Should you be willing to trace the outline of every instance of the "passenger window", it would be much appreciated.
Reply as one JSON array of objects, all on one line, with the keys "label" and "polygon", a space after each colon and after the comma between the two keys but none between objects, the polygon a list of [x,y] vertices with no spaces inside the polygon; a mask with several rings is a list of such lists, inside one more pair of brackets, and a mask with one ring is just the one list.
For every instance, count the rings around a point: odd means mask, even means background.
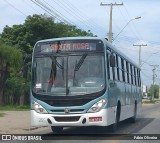
[{"label": "passenger window", "polygon": [[122,73],[123,82],[125,82],[125,75],[124,64],[124,60],[121,58],[122,71]]},{"label": "passenger window", "polygon": [[116,61],[117,73],[117,79],[120,80],[119,73],[119,66],[118,55],[116,55]]},{"label": "passenger window", "polygon": [[128,62],[126,60],[126,66],[127,78],[127,82],[130,83],[129,76],[129,71]]},{"label": "passenger window", "polygon": [[110,79],[110,70],[109,63],[110,63],[109,59],[109,55],[108,54],[106,55],[107,59],[107,67],[108,79]]},{"label": "passenger window", "polygon": [[133,76],[132,65],[130,63],[130,71],[131,75],[130,73],[131,77],[131,84],[133,84]]},{"label": "passenger window", "polygon": [[134,66],[134,75],[135,81],[135,85],[137,85],[137,79],[136,68]]}]

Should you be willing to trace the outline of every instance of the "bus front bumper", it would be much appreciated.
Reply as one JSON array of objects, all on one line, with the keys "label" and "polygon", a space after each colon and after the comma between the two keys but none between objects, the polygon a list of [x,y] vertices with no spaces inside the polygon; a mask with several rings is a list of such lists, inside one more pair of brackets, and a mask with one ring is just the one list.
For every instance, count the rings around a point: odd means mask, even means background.
[{"label": "bus front bumper", "polygon": [[102,109],[101,111],[94,113],[75,114],[40,114],[33,110],[31,110],[31,120],[32,126],[60,126],[64,127],[81,126],[106,126],[108,125],[107,118],[107,109]]}]

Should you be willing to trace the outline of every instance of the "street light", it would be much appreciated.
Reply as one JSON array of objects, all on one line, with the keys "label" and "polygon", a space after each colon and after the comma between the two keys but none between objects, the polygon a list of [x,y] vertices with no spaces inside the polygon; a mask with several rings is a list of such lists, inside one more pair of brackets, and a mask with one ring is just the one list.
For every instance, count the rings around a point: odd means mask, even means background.
[{"label": "street light", "polygon": [[130,20],[124,27],[117,35],[113,40],[114,41],[119,35],[127,26],[131,21],[136,20],[141,18],[141,16],[137,17],[133,19]]}]

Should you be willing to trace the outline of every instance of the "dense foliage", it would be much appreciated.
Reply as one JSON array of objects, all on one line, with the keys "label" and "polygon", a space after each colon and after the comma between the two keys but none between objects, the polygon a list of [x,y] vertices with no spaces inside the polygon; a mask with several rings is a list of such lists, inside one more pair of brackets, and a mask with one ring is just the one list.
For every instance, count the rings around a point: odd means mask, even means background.
[{"label": "dense foliage", "polygon": [[150,87],[148,92],[148,96],[156,98],[159,98],[159,85],[151,85],[151,87]]},{"label": "dense foliage", "polygon": [[0,42],[0,105],[6,104],[10,104],[10,101],[13,101],[12,103],[16,103],[17,102],[13,100],[16,100],[18,95],[19,97],[21,94],[21,92],[20,87],[23,86],[23,81],[21,69],[22,67],[22,51],[17,48],[3,44],[4,43]]},{"label": "dense foliage", "polygon": [[[87,32],[77,28],[74,26],[69,25],[62,23],[55,23],[53,18],[46,15],[34,15],[32,16],[28,16],[25,21],[24,24],[16,25],[11,26],[13,27],[6,26],[0,36],[0,91],[0,105],[7,104],[14,104],[12,105],[18,104],[16,105],[21,104],[21,105],[29,103],[29,91],[30,76],[30,72],[27,79],[23,79],[23,75],[22,73],[23,67],[23,63],[24,59],[27,54],[31,54],[35,43],[39,40],[53,38],[63,37],[82,36],[93,36],[93,34],[89,31]],[[27,70],[30,71],[30,69]]]}]

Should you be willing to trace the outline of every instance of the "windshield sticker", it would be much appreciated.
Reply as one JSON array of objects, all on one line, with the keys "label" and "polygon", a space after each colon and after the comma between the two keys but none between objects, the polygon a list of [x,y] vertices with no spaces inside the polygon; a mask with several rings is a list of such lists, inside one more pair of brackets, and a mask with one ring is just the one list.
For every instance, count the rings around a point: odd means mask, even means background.
[{"label": "windshield sticker", "polygon": [[42,88],[42,84],[41,83],[37,83],[36,86],[36,88]]}]

